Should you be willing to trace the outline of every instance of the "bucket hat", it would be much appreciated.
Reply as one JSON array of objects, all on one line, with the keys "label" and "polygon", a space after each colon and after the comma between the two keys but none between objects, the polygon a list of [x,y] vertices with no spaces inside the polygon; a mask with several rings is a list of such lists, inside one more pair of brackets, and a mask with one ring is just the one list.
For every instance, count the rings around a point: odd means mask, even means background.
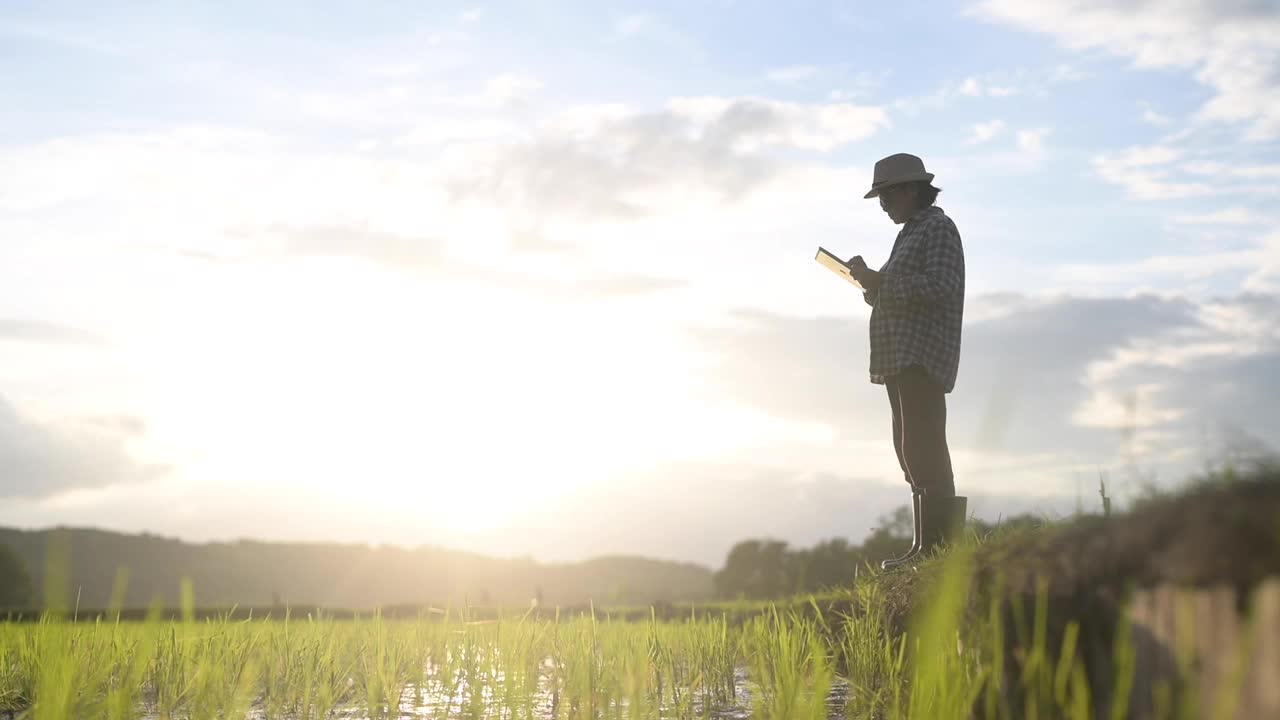
[{"label": "bucket hat", "polygon": [[872,198],[878,196],[883,188],[903,183],[917,181],[930,181],[934,178],[933,174],[925,171],[922,159],[915,155],[904,153],[898,153],[879,160],[874,166],[873,181],[871,188],[863,198]]}]

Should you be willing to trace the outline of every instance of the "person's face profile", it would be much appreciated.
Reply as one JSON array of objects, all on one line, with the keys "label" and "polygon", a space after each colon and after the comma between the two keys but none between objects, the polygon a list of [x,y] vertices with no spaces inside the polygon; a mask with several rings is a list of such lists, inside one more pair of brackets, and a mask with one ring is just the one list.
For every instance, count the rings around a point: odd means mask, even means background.
[{"label": "person's face profile", "polygon": [[901,223],[905,218],[904,206],[911,201],[911,193],[901,186],[891,186],[880,191],[878,195],[881,208],[886,212],[895,223]]}]

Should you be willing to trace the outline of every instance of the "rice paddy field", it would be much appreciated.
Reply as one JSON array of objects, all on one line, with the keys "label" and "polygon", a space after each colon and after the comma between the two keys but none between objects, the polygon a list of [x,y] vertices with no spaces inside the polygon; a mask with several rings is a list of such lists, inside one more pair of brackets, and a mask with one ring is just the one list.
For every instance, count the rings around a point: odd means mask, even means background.
[{"label": "rice paddy field", "polygon": [[[0,625],[0,708],[16,717],[51,718],[679,718],[948,717],[973,701],[988,668],[976,647],[965,651],[958,628],[939,615],[931,619],[934,641],[910,646],[904,636],[895,641],[874,614],[865,614],[835,629],[820,616],[771,606],[742,623],[731,623],[726,614],[675,621],[634,622],[584,616],[547,621],[522,618],[473,622],[464,618],[338,621],[312,617],[277,620],[168,621],[75,623],[47,617],[37,623]],[[1068,682],[1058,689],[1058,700],[1071,704],[1076,688]]]},{"label": "rice paddy field", "polygon": [[[907,571],[865,574],[853,586],[775,603],[726,603],[687,607],[683,616],[592,608],[587,612],[443,610],[408,619],[372,615],[341,619],[312,614],[265,618],[230,614],[196,620],[194,587],[186,585],[180,614],[169,618],[157,606],[145,621],[124,621],[111,611],[86,618],[74,610],[48,611],[35,622],[0,622],[0,718],[43,720],[89,718],[162,720],[376,718],[532,720],[730,718],[790,719],[1019,718],[1256,718],[1248,708],[1276,708],[1277,644],[1267,639],[1280,624],[1280,483],[1266,479],[1199,492],[1151,506],[1124,518],[1090,518],[1061,527],[1020,528],[986,539],[973,535]],[[1124,589],[1143,573],[1149,582],[1273,589],[1215,605],[1231,622],[1200,629],[1201,649],[1183,642],[1196,632],[1173,636],[1175,656],[1161,660],[1149,631],[1130,623]],[[1142,668],[1144,657],[1155,657],[1177,673],[1154,676]],[[1235,628],[1236,607],[1250,607],[1231,643],[1218,628]],[[1192,681],[1208,669],[1216,679],[1210,687]],[[1192,616],[1170,605],[1178,625]]]},{"label": "rice paddy field", "polygon": [[[784,608],[772,604],[733,614],[704,609],[682,620],[619,621],[605,613],[538,621],[522,615],[476,622],[461,615],[425,616],[417,620],[299,618],[196,621],[190,617],[174,620],[72,622],[48,614],[38,622],[0,624],[0,717],[45,719],[384,718],[532,719],[537,718],[863,718],[1038,717],[1086,718],[1097,716],[1074,642],[1074,626],[1051,655],[1041,612],[1037,611],[1031,657],[1018,678],[1004,672],[999,614],[986,623],[962,623],[969,574],[961,551],[946,559],[933,600],[914,615],[908,632],[895,634],[885,616],[879,583],[869,582],[839,598],[850,612],[820,611],[816,597]],[[1005,682],[1019,684],[1017,707],[1011,705]],[[1116,705],[1107,717],[1127,717],[1123,705]]]}]

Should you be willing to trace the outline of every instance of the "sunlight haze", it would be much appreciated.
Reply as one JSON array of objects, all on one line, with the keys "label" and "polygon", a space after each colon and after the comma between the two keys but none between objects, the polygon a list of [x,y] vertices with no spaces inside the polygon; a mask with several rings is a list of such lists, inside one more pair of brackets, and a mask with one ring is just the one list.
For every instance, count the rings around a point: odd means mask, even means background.
[{"label": "sunlight haze", "polygon": [[877,159],[903,151],[923,158],[963,239],[967,274],[963,349],[947,427],[957,486],[979,517],[1095,509],[1104,472],[1123,503],[1149,483],[1172,488],[1210,463],[1276,448],[1280,358],[1280,13],[1273,4],[1036,2],[772,3],[711,1],[645,3],[5,3],[0,22],[0,526],[89,526],[199,540],[249,538],[433,545],[548,561],[627,553],[718,565],[735,541],[768,536],[804,546],[832,536],[856,540],[910,496],[894,454],[884,388],[868,382],[868,309],[858,292],[813,261],[818,246],[881,266],[899,230],[865,194]]}]

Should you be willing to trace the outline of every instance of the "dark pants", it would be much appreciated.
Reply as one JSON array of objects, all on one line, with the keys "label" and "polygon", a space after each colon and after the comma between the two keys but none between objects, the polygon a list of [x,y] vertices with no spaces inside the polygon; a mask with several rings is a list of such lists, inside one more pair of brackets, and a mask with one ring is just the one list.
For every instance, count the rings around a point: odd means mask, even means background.
[{"label": "dark pants", "polygon": [[919,365],[913,365],[895,375],[887,377],[885,383],[892,411],[892,426],[895,449],[905,478],[912,486],[914,493],[949,497],[955,495],[954,481],[945,430],[946,420],[945,394],[943,388]]}]

